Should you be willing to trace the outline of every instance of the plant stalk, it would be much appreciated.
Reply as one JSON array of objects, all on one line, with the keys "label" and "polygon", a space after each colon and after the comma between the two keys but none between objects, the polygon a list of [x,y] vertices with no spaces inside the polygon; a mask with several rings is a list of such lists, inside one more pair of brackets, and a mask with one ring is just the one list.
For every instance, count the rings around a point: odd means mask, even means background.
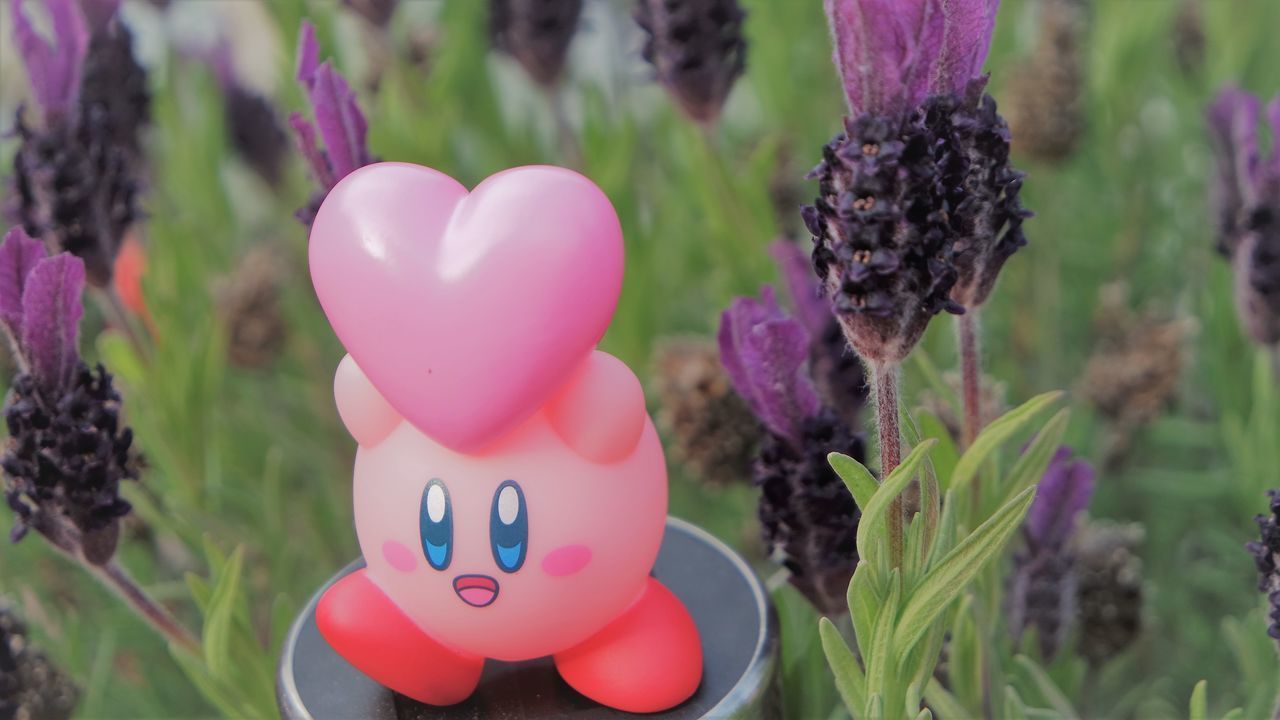
[{"label": "plant stalk", "polygon": [[105,586],[114,592],[145,622],[169,642],[193,654],[200,653],[200,645],[193,635],[172,614],[153,598],[113,559],[102,565],[95,565],[86,559],[81,548],[80,532],[64,520],[41,512],[34,520],[32,527],[60,553],[86,570]]},{"label": "plant stalk", "polygon": [[[875,393],[881,478],[881,482],[901,463],[901,445],[899,421],[898,378],[899,369],[897,363],[874,363],[872,377]],[[893,499],[888,510],[887,527],[891,564],[892,568],[902,567],[904,553],[903,542],[904,503],[900,495]]]},{"label": "plant stalk", "polygon": [[[964,449],[972,446],[982,428],[983,420],[981,410],[981,355],[978,342],[978,308],[968,308],[964,314],[957,316],[958,341],[962,376],[962,399],[963,407],[962,440]],[[980,478],[975,478],[971,483],[971,507],[974,514],[980,513],[981,491]]]}]

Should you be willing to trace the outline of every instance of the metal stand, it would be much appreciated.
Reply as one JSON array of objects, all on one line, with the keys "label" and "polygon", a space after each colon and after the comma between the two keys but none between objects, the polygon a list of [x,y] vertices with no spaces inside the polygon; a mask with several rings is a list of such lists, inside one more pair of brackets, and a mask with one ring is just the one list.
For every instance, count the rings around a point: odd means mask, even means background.
[{"label": "metal stand", "polygon": [[[651,715],[635,715],[603,707],[578,694],[559,678],[549,658],[511,664],[489,660],[477,692],[464,703],[446,708],[430,707],[396,694],[367,678],[334,653],[317,631],[313,612],[323,587],[305,607],[287,637],[279,667],[277,691],[282,716],[287,720],[521,720],[560,718],[578,720],[636,718],[668,719],[733,718],[768,720],[779,717],[776,681],[779,648],[777,620],[762,583],[740,557],[706,532],[686,522],[669,517],[664,541],[652,573],[685,602],[701,633],[704,652],[704,676],[699,690],[689,701],[668,712]],[[364,565],[357,560],[334,577],[330,583]]]}]

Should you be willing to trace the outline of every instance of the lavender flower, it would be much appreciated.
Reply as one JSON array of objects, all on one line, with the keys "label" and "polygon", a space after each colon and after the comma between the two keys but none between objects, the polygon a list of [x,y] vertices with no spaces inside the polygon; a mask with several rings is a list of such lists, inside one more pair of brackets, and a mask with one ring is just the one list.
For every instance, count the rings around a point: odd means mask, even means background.
[{"label": "lavender flower", "polygon": [[54,35],[51,43],[43,39],[28,20],[25,0],[11,2],[14,32],[41,116],[39,122],[30,123],[20,107],[15,127],[21,143],[14,159],[14,215],[29,233],[53,248],[70,252],[84,260],[90,282],[99,288],[109,284],[114,260],[130,224],[137,218],[138,173],[141,126],[146,122],[148,99],[143,71],[132,61],[127,30],[115,20],[102,21],[91,42],[88,26],[74,0],[45,0]]},{"label": "lavender flower", "polygon": [[1143,528],[1136,524],[1121,525],[1102,522],[1090,522],[1080,528],[1072,543],[1075,555],[1078,578],[1076,597],[1079,634],[1077,653],[1096,668],[1118,655],[1136,640],[1142,629],[1143,579],[1142,564],[1136,550],[1144,535]]},{"label": "lavender flower", "polygon": [[796,243],[780,239],[772,245],[770,250],[783,276],[796,317],[805,327],[811,338],[809,370],[817,390],[824,403],[835,410],[850,427],[859,427],[862,410],[867,406],[869,391],[865,368],[856,354],[851,351],[827,296],[814,276],[808,258]]},{"label": "lavender flower", "polygon": [[1094,470],[1086,461],[1074,459],[1071,448],[1063,447],[1056,452],[1039,485],[1037,496],[1030,509],[1023,530],[1025,548],[1015,556],[1006,600],[1010,628],[1016,641],[1028,627],[1035,628],[1042,657],[1049,662],[1054,658],[1075,622],[1077,579],[1074,552],[1069,545],[1079,517],[1090,501],[1094,487]]},{"label": "lavender flower", "polygon": [[1268,599],[1270,606],[1268,635],[1280,643],[1280,489],[1268,491],[1269,504],[1269,515],[1260,515],[1256,517],[1260,532],[1260,540],[1248,543],[1246,549],[1253,555],[1259,574],[1258,588]]},{"label": "lavender flower", "polygon": [[746,43],[741,30],[745,15],[737,0],[638,0],[635,12],[636,21],[645,33],[644,59],[654,66],[659,80],[690,118],[702,123],[711,123],[716,120],[732,87],[745,68]]},{"label": "lavender flower", "polygon": [[0,601],[0,717],[6,718],[36,720],[66,720],[73,715],[80,692],[67,676],[42,653],[35,649],[28,634],[27,628],[7,602]]},{"label": "lavender flower", "polygon": [[855,541],[859,510],[826,459],[829,452],[840,451],[859,459],[865,456],[864,440],[823,404],[804,369],[809,355],[809,335],[803,324],[781,312],[771,289],[766,287],[761,298],[738,298],[722,316],[719,337],[721,358],[732,384],[767,430],[753,473],[761,494],[758,511],[766,544],[790,572],[790,582],[822,612],[833,616],[848,611],[844,593],[858,560]]},{"label": "lavender flower", "polygon": [[285,133],[276,110],[270,100],[246,86],[238,79],[231,58],[229,45],[221,44],[213,52],[212,63],[224,100],[224,118],[232,146],[254,171],[268,183],[274,185],[280,181],[288,149]]},{"label": "lavender flower", "polygon": [[1229,89],[1222,92],[1208,110],[1208,125],[1217,150],[1219,171],[1215,194],[1219,217],[1218,250],[1231,261],[1235,274],[1237,311],[1243,325],[1254,340],[1263,345],[1280,344],[1280,94],[1267,106],[1266,117],[1274,140],[1270,155],[1264,158],[1260,150],[1259,134],[1261,103],[1256,97],[1237,89]]},{"label": "lavender flower", "polygon": [[[88,561],[101,565],[109,560],[118,541],[119,519],[130,511],[130,504],[118,496],[120,480],[137,478],[138,464],[132,449],[132,431],[119,423],[120,398],[112,386],[112,378],[101,365],[91,371],[79,358],[77,343],[85,270],[81,259],[66,253],[46,258],[42,245],[19,228],[12,229],[0,247],[0,320],[10,340],[20,368],[3,407],[10,437],[0,460],[4,473],[7,504],[18,515],[11,539],[18,541],[31,529],[54,538],[60,546],[78,545]],[[80,536],[73,542],[66,538],[65,520]]]},{"label": "lavender flower", "polygon": [[576,30],[583,6],[582,0],[490,0],[490,32],[493,46],[517,60],[537,83],[546,88],[554,87],[561,77],[568,49]]},{"label": "lavender flower", "polygon": [[[290,115],[289,123],[294,133],[299,151],[306,160],[320,189],[307,205],[297,212],[298,220],[309,226],[326,195],[339,181],[354,170],[374,162],[367,149],[367,121],[357,102],[355,94],[329,61],[319,62],[319,49],[314,26],[305,20],[300,28],[296,78],[306,93],[315,118],[314,125],[297,112]],[[317,143],[318,138],[325,145],[322,151]]]},{"label": "lavender flower", "polygon": [[1010,82],[1009,123],[1017,150],[1031,157],[1049,163],[1061,162],[1073,153],[1085,130],[1086,43],[1089,26],[1088,10],[1084,0],[1043,0],[1039,5],[1038,36],[1031,53],[1020,61]]},{"label": "lavender flower", "polygon": [[848,340],[864,359],[878,363],[900,362],[916,344],[933,316],[942,311],[960,313],[985,301],[1005,260],[1026,241],[1020,227],[1027,214],[1018,200],[1022,176],[1008,165],[1009,133],[978,73],[989,46],[997,4],[996,0],[826,0],[836,51],[835,56],[851,112],[841,132],[824,148],[823,160],[809,175],[820,180],[819,198],[801,213],[815,241],[813,265],[832,297]]}]

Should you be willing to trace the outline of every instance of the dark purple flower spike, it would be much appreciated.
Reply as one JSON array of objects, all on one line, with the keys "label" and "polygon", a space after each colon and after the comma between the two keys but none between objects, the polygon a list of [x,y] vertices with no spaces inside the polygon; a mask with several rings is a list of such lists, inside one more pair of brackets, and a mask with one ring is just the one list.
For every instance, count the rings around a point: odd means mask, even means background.
[{"label": "dark purple flower spike", "polygon": [[865,370],[860,359],[850,348],[827,295],[814,275],[809,257],[797,244],[788,240],[779,240],[771,245],[770,252],[778,266],[787,288],[796,317],[805,327],[811,337],[810,372],[820,397],[852,427],[860,426],[860,414],[867,403],[869,390]]},{"label": "dark purple flower spike", "polygon": [[287,137],[276,109],[270,100],[241,82],[236,72],[232,59],[230,46],[224,42],[215,47],[210,58],[214,72],[223,96],[225,123],[232,146],[251,168],[268,183],[274,185],[280,181],[288,151]]},{"label": "dark purple flower spike", "polygon": [[746,15],[737,0],[636,0],[635,19],[646,35],[642,55],[655,69],[659,80],[691,119],[705,124],[716,121],[734,84],[745,68],[746,48],[742,27]]},{"label": "dark purple flower spike", "polygon": [[761,491],[758,512],[766,544],[790,572],[789,581],[824,614],[837,615],[847,612],[845,592],[857,562],[855,535],[860,511],[827,461],[827,454],[834,450],[862,460],[866,454],[863,440],[835,413],[822,404],[806,371],[810,350],[809,333],[801,322],[783,313],[770,288],[765,288],[760,298],[738,298],[723,315],[719,335],[722,362],[734,387],[767,430],[753,467],[753,478]]},{"label": "dark purple flower spike", "polygon": [[1259,527],[1260,539],[1247,544],[1246,549],[1253,556],[1259,575],[1258,590],[1266,595],[1270,604],[1268,635],[1280,643],[1280,490],[1269,490],[1268,495],[1269,501],[1269,512],[1265,515],[1257,515],[1256,520]]},{"label": "dark purple flower spike", "polygon": [[559,82],[571,42],[576,32],[583,7],[583,0],[491,0],[489,22],[491,42],[496,49],[508,54],[520,63],[533,80],[545,88],[552,88]]},{"label": "dark purple flower spike", "polygon": [[71,112],[78,98],[83,63],[89,47],[89,29],[75,0],[46,0],[42,4],[47,9],[52,30],[52,41],[46,40],[36,31],[27,15],[26,0],[12,0],[10,7],[15,39],[27,70],[34,97],[47,118]]},{"label": "dark purple flower spike", "polygon": [[1208,124],[1218,158],[1218,177],[1213,189],[1219,218],[1217,248],[1233,263],[1237,310],[1243,325],[1253,339],[1264,346],[1280,343],[1280,94],[1266,108],[1266,124],[1271,125],[1272,147],[1269,155],[1263,156],[1259,137],[1263,110],[1258,98],[1238,89],[1228,89],[1221,93],[1207,111]]},{"label": "dark purple flower spike", "polygon": [[[78,547],[86,559],[101,565],[113,555],[119,533],[118,519],[131,509],[118,494],[120,480],[137,478],[137,463],[132,448],[132,432],[119,422],[119,397],[112,388],[111,376],[100,366],[93,372],[80,360],[77,343],[85,276],[84,262],[66,252],[46,258],[42,244],[28,236],[21,228],[13,228],[0,246],[0,321],[10,339],[19,367],[4,409],[9,436],[0,465],[4,469],[7,505],[18,515],[13,531],[15,541],[33,527],[61,547]],[[80,533],[75,542],[67,539],[62,522],[64,518]]]},{"label": "dark purple flower spike", "polygon": [[1065,641],[1075,619],[1077,576],[1071,542],[1081,515],[1092,498],[1095,476],[1093,468],[1084,460],[1074,459],[1071,448],[1063,447],[1058,449],[1045,472],[1023,528],[1027,546],[1015,556],[1006,599],[1010,628],[1016,639],[1028,628],[1035,628],[1043,659],[1052,660]]},{"label": "dark purple flower spike", "polygon": [[[319,49],[314,26],[305,20],[300,29],[296,78],[307,94],[315,119],[314,125],[297,112],[290,114],[289,123],[294,132],[298,147],[321,189],[312,199],[309,205],[298,212],[299,219],[309,225],[328,191],[349,173],[374,161],[367,149],[367,122],[354,92],[329,61],[319,62]],[[318,141],[323,142],[324,150],[319,149]]]}]

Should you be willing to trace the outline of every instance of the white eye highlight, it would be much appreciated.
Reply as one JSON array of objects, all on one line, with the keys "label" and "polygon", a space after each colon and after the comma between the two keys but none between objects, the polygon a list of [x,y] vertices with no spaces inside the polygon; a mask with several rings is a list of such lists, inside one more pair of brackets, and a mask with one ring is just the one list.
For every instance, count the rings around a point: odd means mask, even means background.
[{"label": "white eye highlight", "polygon": [[438,484],[433,484],[428,488],[426,501],[427,513],[430,520],[437,523],[441,522],[444,518],[446,507],[446,499],[445,492],[442,486]]},{"label": "white eye highlight", "polygon": [[503,524],[509,525],[515,522],[518,516],[520,508],[520,499],[519,494],[514,486],[509,485],[502,488],[498,496],[497,505],[498,514],[499,518]]}]

